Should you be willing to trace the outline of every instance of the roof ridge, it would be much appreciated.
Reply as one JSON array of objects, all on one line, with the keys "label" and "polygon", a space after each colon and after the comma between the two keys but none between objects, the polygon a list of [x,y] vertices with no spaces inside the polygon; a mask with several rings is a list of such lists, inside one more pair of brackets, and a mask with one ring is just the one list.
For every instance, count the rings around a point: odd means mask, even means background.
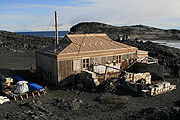
[{"label": "roof ridge", "polygon": [[86,36],[84,35],[89,36],[108,36],[104,33],[92,33],[88,34],[67,34],[67,36]]}]

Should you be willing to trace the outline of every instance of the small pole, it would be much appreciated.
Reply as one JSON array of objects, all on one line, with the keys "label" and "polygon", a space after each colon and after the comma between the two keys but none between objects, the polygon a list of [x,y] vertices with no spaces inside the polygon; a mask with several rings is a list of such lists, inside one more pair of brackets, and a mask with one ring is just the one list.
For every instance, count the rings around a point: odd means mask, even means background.
[{"label": "small pole", "polygon": [[106,82],[107,78],[108,66],[106,66],[104,79]]},{"label": "small pole", "polygon": [[56,10],[55,12],[55,31],[56,29],[55,37],[56,35],[55,39],[55,43],[56,49],[58,44],[59,44],[58,39],[58,18]]}]

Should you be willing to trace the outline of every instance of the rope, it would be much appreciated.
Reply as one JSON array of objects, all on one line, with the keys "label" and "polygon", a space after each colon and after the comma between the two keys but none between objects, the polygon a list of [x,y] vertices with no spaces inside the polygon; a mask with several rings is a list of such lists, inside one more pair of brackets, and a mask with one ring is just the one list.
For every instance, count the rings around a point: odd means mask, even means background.
[{"label": "rope", "polygon": [[49,23],[48,27],[46,31],[48,31],[51,26],[52,23],[54,19],[54,17],[52,17],[50,24]]},{"label": "rope", "polygon": [[83,37],[82,41],[79,48],[77,56],[79,56],[79,53],[82,45],[85,39],[86,35],[86,33]]},{"label": "rope", "polygon": [[[125,45],[124,44],[123,42],[122,45],[116,43],[116,41],[112,40],[110,41],[113,42],[119,46],[122,47],[122,46],[126,48],[131,52],[135,52],[133,51]],[[79,56],[80,50],[84,41],[84,40],[86,36],[86,33],[83,37],[82,41],[78,50],[78,52],[77,56]],[[104,40],[109,41],[109,39],[107,39],[103,37],[102,37]],[[73,43],[79,45],[79,44],[72,42]]]},{"label": "rope", "polygon": [[33,62],[25,66],[25,68],[26,68],[34,64],[36,64],[35,59]]},{"label": "rope", "polygon": [[[129,51],[133,52],[130,48],[126,47],[126,44],[125,46],[123,42],[122,44],[122,46],[121,45],[117,44],[116,41],[112,40],[110,41],[113,42],[118,45],[118,46],[122,47],[123,45],[123,47],[127,48]],[[103,39],[107,40],[108,41],[110,40],[103,37]]]}]

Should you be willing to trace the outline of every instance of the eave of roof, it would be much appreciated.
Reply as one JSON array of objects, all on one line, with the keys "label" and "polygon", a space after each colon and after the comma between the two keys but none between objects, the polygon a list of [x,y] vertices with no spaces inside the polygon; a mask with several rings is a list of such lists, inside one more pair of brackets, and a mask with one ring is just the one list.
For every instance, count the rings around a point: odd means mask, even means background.
[{"label": "eave of roof", "polygon": [[59,54],[57,57],[58,60],[65,59],[77,58],[94,57],[106,56],[110,56],[122,54],[131,53],[136,53],[136,52],[138,49],[134,47],[129,48],[131,49],[115,49],[104,51],[97,51],[97,52],[95,51],[89,52],[73,53]]}]

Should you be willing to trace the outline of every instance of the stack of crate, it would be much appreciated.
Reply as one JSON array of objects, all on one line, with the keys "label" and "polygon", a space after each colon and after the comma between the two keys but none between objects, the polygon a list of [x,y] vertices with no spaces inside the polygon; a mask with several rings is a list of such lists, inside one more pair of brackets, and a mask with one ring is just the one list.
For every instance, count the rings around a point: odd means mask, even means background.
[{"label": "stack of crate", "polygon": [[148,87],[149,89],[150,94],[149,92],[150,95],[155,95],[160,94],[171,91],[171,90],[176,89],[176,85],[171,85],[170,82],[162,82],[157,84],[151,85]]},{"label": "stack of crate", "polygon": [[144,79],[145,81],[144,85],[145,84],[151,84],[151,74],[149,72],[141,73],[134,73],[126,72],[125,75],[125,81],[130,82],[136,83],[138,80]]}]

